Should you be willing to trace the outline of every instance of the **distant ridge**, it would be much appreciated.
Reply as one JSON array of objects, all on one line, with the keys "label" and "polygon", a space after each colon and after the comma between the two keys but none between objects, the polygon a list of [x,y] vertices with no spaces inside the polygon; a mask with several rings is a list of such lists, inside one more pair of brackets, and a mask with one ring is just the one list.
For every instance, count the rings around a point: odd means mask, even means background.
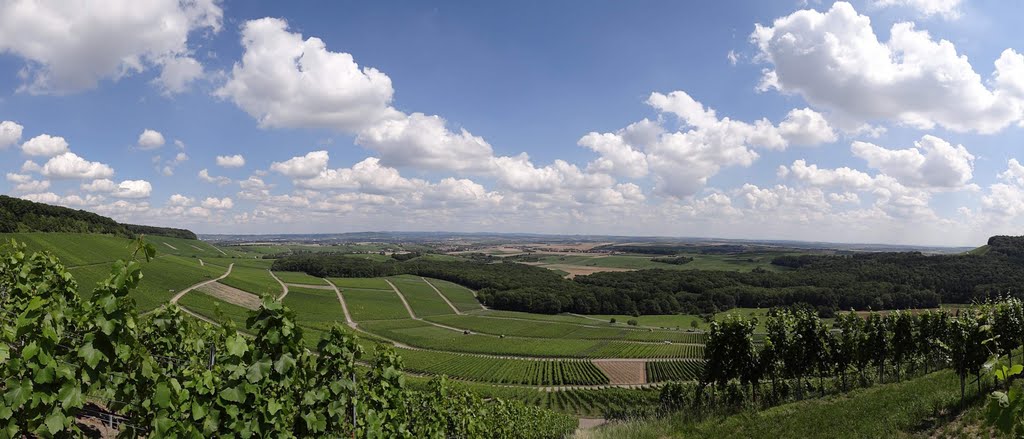
[{"label": "distant ridge", "polygon": [[114,219],[86,211],[56,206],[0,195],[0,233],[49,232],[83,233],[106,234],[131,237],[141,234],[173,237],[187,239],[197,239],[196,233],[183,229],[117,223]]}]

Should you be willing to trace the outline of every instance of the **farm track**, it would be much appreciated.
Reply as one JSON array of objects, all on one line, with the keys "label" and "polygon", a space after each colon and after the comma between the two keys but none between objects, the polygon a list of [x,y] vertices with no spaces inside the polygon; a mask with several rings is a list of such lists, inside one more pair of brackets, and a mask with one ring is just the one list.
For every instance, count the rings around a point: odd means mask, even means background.
[{"label": "farm track", "polygon": [[398,296],[401,300],[409,315],[411,319],[418,320],[422,320],[416,316],[406,299],[399,289],[389,280],[385,278],[385,281],[392,289]]},{"label": "farm track", "polygon": [[163,242],[163,244],[172,249],[176,251],[179,250],[179,249],[170,244],[166,242]]},{"label": "farm track", "polygon": [[448,305],[457,315],[462,315],[462,312],[459,311],[447,297],[424,277],[420,277],[420,279],[432,288]]},{"label": "farm track", "polygon": [[181,291],[171,298],[170,303],[177,303],[182,296],[195,289],[206,285],[211,283],[220,281],[229,276],[233,268],[234,263],[231,263],[224,274],[217,278],[204,281],[193,285]]},{"label": "farm track", "polygon": [[268,268],[268,272],[281,286],[284,292],[277,299],[282,301],[286,297],[289,292],[288,285],[282,281]]},{"label": "farm track", "polygon": [[344,314],[346,320],[346,324],[355,329],[357,329],[358,326],[351,317],[347,305],[339,288],[334,284],[325,278],[324,281],[335,291],[340,304]]}]

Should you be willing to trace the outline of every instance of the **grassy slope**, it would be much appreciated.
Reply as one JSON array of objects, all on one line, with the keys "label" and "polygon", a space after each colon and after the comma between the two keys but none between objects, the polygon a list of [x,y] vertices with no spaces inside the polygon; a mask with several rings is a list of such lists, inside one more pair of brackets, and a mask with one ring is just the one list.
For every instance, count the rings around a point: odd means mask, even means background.
[{"label": "grassy slope", "polygon": [[236,264],[231,273],[228,277],[219,282],[260,296],[269,295],[276,297],[282,293],[282,289],[280,285],[270,274],[266,269],[243,266]]},{"label": "grassy slope", "polygon": [[314,277],[302,272],[281,272],[275,271],[274,274],[282,281],[286,283],[304,284],[311,285],[327,285],[321,278]]},{"label": "grassy slope", "polygon": [[692,423],[677,417],[671,417],[647,421],[614,424],[581,436],[597,438],[662,438],[675,437],[698,438],[784,438],[795,437],[869,438],[898,437],[917,433],[930,427],[929,420],[937,414],[947,413],[959,404],[959,382],[951,371],[943,371],[900,383],[881,385],[870,388],[855,390],[847,394],[793,403],[754,413],[744,413]]}]

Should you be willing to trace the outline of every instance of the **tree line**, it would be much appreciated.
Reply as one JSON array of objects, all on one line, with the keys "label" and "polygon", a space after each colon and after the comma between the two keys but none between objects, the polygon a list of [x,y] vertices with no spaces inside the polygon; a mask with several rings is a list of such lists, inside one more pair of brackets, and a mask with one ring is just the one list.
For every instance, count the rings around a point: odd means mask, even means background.
[{"label": "tree line", "polygon": [[625,272],[601,272],[568,280],[547,269],[513,262],[431,261],[415,258],[405,261],[373,261],[342,255],[301,255],[284,257],[274,262],[273,270],[303,271],[315,276],[366,277],[412,274],[449,280],[477,290],[482,301],[492,308],[539,313],[623,314],[632,315],[669,314],[706,314],[738,307],[765,308],[805,304],[827,317],[840,310],[935,308],[944,303],[969,303],[1002,294],[1017,296],[1024,294],[1024,257],[1015,256],[1013,248],[1024,246],[1020,237],[994,237],[986,255],[928,255],[917,253],[866,253],[842,256],[807,255],[777,257],[773,263],[790,269],[776,272],[761,270],[750,272],[651,269]]},{"label": "tree line", "polygon": [[186,239],[197,239],[196,235],[189,230],[172,228],[125,224],[121,224],[109,218],[91,212],[44,204],[7,196],[0,195],[0,233],[49,232],[84,233],[107,234],[131,238],[141,234],[176,237]]},{"label": "tree line", "polygon": [[[561,438],[576,428],[575,418],[515,402],[494,399],[487,401],[440,378],[420,390],[411,389],[401,371],[402,361],[390,347],[379,346],[368,363],[358,339],[338,325],[324,332],[313,353],[302,343],[303,331],[290,310],[269,298],[249,316],[244,329],[237,329],[228,320],[223,327],[198,323],[171,304],[146,317],[139,316],[129,293],[142,278],[141,263],[118,261],[88,299],[78,296],[78,286],[57,259],[48,253],[26,254],[22,245],[0,252],[0,414],[0,437],[48,437],[82,436],[80,417],[98,416],[114,420],[122,437],[428,437]],[[138,247],[149,258],[156,251],[151,245]]]}]

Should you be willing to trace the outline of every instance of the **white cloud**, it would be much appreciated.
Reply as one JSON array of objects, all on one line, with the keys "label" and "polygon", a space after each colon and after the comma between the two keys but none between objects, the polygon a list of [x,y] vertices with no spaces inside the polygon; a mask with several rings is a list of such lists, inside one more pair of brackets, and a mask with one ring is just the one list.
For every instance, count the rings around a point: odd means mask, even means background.
[{"label": "white cloud", "polygon": [[193,204],[195,200],[193,198],[189,197],[179,194],[175,194],[170,196],[167,204],[174,206],[189,206]]},{"label": "white cloud", "polygon": [[0,122],[0,150],[5,149],[10,146],[16,144],[21,137],[23,132],[23,127],[15,122],[7,120]]},{"label": "white cloud", "polygon": [[233,155],[229,156],[216,156],[216,165],[227,168],[236,168],[241,167],[245,165],[245,158],[241,155]]},{"label": "white cloud", "polygon": [[598,153],[601,157],[589,164],[587,169],[591,171],[607,173],[630,178],[639,178],[648,174],[648,163],[644,153],[635,149],[633,145],[643,145],[651,143],[649,139],[658,137],[664,130],[657,123],[644,119],[612,134],[591,132],[584,136],[578,141],[578,145],[588,148]]},{"label": "white cloud", "polygon": [[113,169],[108,165],[98,162],[91,162],[84,159],[71,152],[66,152],[62,154],[51,158],[43,165],[41,171],[42,175],[56,179],[99,179],[112,177],[114,173]]},{"label": "white cloud", "polygon": [[232,101],[266,127],[324,127],[356,132],[381,120],[397,117],[401,114],[390,106],[393,93],[390,77],[372,67],[360,67],[349,53],[328,51],[323,41],[314,37],[303,40],[302,34],[289,32],[287,22],[281,19],[265,18],[246,22],[242,28],[243,58],[233,67],[229,80],[214,94]]},{"label": "white cloud", "polygon": [[779,134],[791,145],[798,145],[811,146],[834,142],[838,139],[836,133],[821,114],[808,108],[791,110],[787,115],[786,119],[781,122],[778,127]]},{"label": "white cloud", "polygon": [[446,128],[446,121],[438,116],[430,116],[419,113],[414,113],[405,117],[383,120],[362,130],[356,140],[358,144],[381,154],[382,161],[389,166],[414,166],[420,168],[450,170],[454,171],[477,170],[484,168],[493,154],[491,146],[481,137],[475,136],[464,129],[455,134]]},{"label": "white cloud", "polygon": [[962,0],[874,0],[872,4],[882,7],[894,7],[892,6],[907,7],[915,10],[925,17],[929,17],[937,15],[949,20],[955,20],[959,18],[961,14],[960,7]]},{"label": "white cloud", "polygon": [[112,192],[118,189],[118,187],[114,182],[109,179],[97,179],[88,183],[84,183],[80,185],[81,189],[88,192],[98,192],[107,193]]},{"label": "white cloud", "polygon": [[1015,157],[1008,160],[1008,166],[1007,170],[997,175],[999,178],[1020,186],[1024,187],[1024,167]]},{"label": "white cloud", "polygon": [[271,170],[293,178],[309,178],[314,177],[326,170],[329,158],[328,152],[321,150],[311,152],[301,157],[294,157],[284,162],[275,162],[271,164]]},{"label": "white cloud", "polygon": [[231,183],[231,180],[229,178],[222,176],[210,176],[208,169],[203,169],[198,173],[198,177],[203,181],[209,183],[213,183],[221,186],[226,185]]},{"label": "white cloud", "polygon": [[867,161],[869,166],[895,178],[907,186],[930,188],[959,188],[967,184],[972,179],[974,156],[961,145],[954,146],[940,138],[925,134],[920,141],[915,142],[914,148],[899,150],[891,150],[866,142],[853,142],[851,149],[854,155]]},{"label": "white cloud", "polygon": [[52,157],[68,151],[68,144],[63,137],[53,136],[47,134],[43,134],[26,141],[22,146],[22,151],[26,154],[32,156]]},{"label": "white cloud", "polygon": [[137,142],[139,149],[146,150],[153,150],[162,147],[165,143],[165,138],[160,132],[146,128],[140,135]]},{"label": "white cloud", "polygon": [[15,54],[27,62],[21,74],[26,82],[18,89],[35,94],[65,94],[94,88],[101,79],[115,80],[156,67],[170,68],[173,72],[165,72],[158,81],[169,92],[177,84],[173,79],[181,79],[180,58],[188,56],[190,49],[188,43],[190,33],[201,29],[220,30],[222,12],[216,0],[163,1],[107,0],[89,0],[70,3],[54,0],[35,1],[13,0],[0,4],[0,51]]},{"label": "white cloud", "polygon": [[152,191],[152,186],[148,181],[142,180],[127,180],[119,183],[116,189],[113,191],[112,196],[119,198],[129,198],[133,199],[149,197]]},{"label": "white cloud", "polygon": [[1011,50],[1005,51],[996,63],[995,80],[990,90],[965,56],[959,54],[951,41],[934,40],[928,32],[916,29],[913,23],[904,22],[893,24],[888,42],[879,41],[867,16],[858,14],[848,2],[836,2],[828,11],[802,10],[775,20],[771,26],[757,25],[751,38],[760,50],[759,58],[773,66],[763,75],[761,88],[802,95],[811,104],[831,109],[853,129],[858,121],[891,120],[927,130],[937,125],[956,131],[996,132],[1021,118],[1024,105],[1008,84],[1020,82],[1008,69],[1017,64],[1020,55]]},{"label": "white cloud", "polygon": [[168,59],[164,61],[161,73],[154,81],[162,90],[165,95],[169,95],[178,94],[187,91],[194,81],[204,76],[204,68],[196,59],[186,56],[176,56]]},{"label": "white cloud", "polygon": [[233,208],[234,204],[231,198],[227,197],[220,199],[213,197],[207,197],[202,203],[202,207],[210,209],[216,209],[220,210]]},{"label": "white cloud", "polygon": [[31,160],[26,160],[23,164],[21,168],[21,172],[38,172],[42,169],[37,163]]}]

